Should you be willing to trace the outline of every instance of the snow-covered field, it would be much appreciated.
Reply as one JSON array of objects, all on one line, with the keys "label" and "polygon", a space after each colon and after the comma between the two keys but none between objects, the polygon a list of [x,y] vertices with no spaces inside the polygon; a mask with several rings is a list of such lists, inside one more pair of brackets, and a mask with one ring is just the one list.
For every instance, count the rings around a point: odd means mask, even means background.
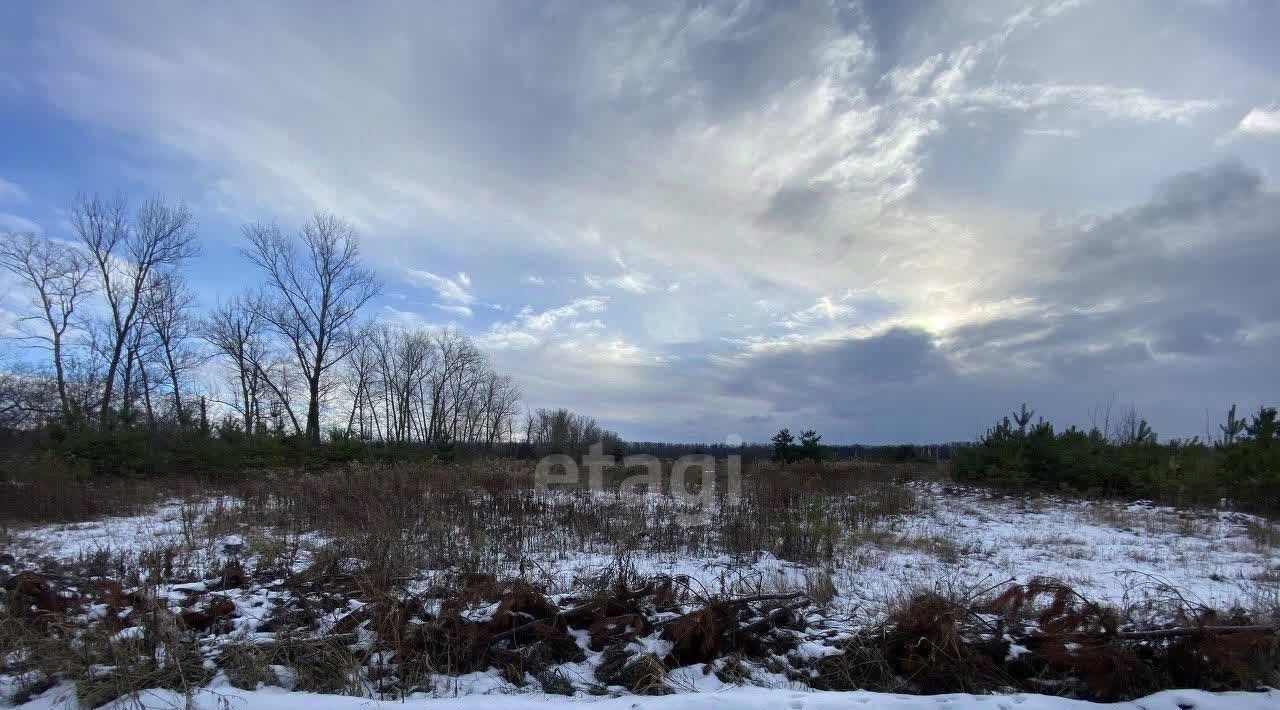
[{"label": "snow-covered field", "polygon": [[[960,694],[917,696],[864,692],[800,692],[776,689],[732,687],[720,691],[657,697],[575,698],[501,695],[411,699],[403,701],[378,701],[352,697],[289,692],[269,687],[252,692],[222,686],[197,693],[190,699],[171,691],[151,692],[111,705],[108,710],[278,710],[548,710],[740,710],[1079,710],[1105,708],[1112,710],[1272,710],[1280,706],[1280,692],[1214,694],[1198,691],[1165,691],[1133,702],[1102,704],[1039,695],[1021,694],[990,696]],[[57,688],[23,706],[23,710],[61,710],[75,705],[70,687]]]},{"label": "snow-covered field", "polygon": [[[828,564],[803,566],[768,554],[695,556],[647,552],[642,541],[624,557],[639,577],[658,574],[685,575],[708,593],[725,593],[758,588],[802,588],[817,575],[829,574],[837,587],[832,607],[853,616],[874,616],[905,591],[926,587],[964,588],[1043,576],[1061,579],[1099,602],[1123,606],[1170,589],[1211,607],[1249,606],[1270,589],[1280,592],[1280,540],[1272,523],[1252,515],[1226,511],[1182,510],[1148,504],[1066,500],[1050,497],[1026,498],[928,485],[914,486],[919,503],[916,511],[889,519],[878,529],[852,535]],[[272,534],[250,528],[208,534],[200,520],[217,509],[216,500],[195,505],[172,502],[148,515],[33,528],[15,532],[7,550],[21,559],[50,558],[69,562],[97,556],[130,559],[161,549],[186,549],[192,552],[181,559],[197,577],[201,567],[214,569],[231,545],[242,548],[245,559],[252,560],[256,545]],[[523,552],[505,572],[532,576],[554,593],[571,592],[580,582],[619,564],[616,551],[531,551]],[[290,541],[298,547],[294,568],[302,569],[326,540],[319,534],[305,533]],[[423,570],[424,580],[442,570]]]},{"label": "snow-covered field", "polygon": [[[810,622],[825,638],[840,638],[882,619],[889,606],[913,590],[930,589],[953,593],[993,588],[1009,580],[1024,583],[1038,577],[1058,578],[1093,601],[1128,609],[1154,622],[1186,605],[1275,609],[1280,597],[1280,550],[1274,528],[1265,520],[1230,511],[1182,511],[1141,503],[1122,504],[1016,497],[916,483],[916,508],[844,538],[823,564],[798,564],[767,553],[704,555],[647,552],[642,541],[627,550],[523,550],[503,562],[498,574],[518,575],[542,585],[554,597],[580,592],[585,582],[624,568],[634,579],[664,575],[687,578],[686,586],[707,596],[827,588],[831,594]],[[59,564],[97,564],[106,576],[167,554],[167,579],[153,584],[154,598],[167,601],[175,613],[187,608],[227,558],[237,558],[250,570],[268,548],[295,572],[306,568],[328,541],[322,534],[306,531],[272,532],[235,517],[235,524],[211,524],[234,502],[210,500],[167,503],[149,515],[12,531],[0,559],[0,577]],[[675,669],[666,679],[678,694],[659,698],[586,696],[598,652],[561,669],[579,692],[570,699],[543,695],[537,683],[517,687],[494,671],[439,678],[434,691],[414,693],[402,707],[562,708],[578,704],[595,708],[832,708],[836,707],[1053,709],[1083,707],[1084,703],[1042,696],[924,696],[817,692],[760,668],[749,688],[723,683],[704,668]],[[287,707],[354,709],[381,706],[371,699],[289,693],[272,685],[253,691],[232,688],[220,673],[210,688],[195,695],[196,707],[266,710]],[[229,639],[263,642],[275,639],[277,631],[259,628],[291,599],[280,579],[218,589],[235,607]],[[1122,708],[1280,708],[1280,694],[1214,695],[1173,690]],[[425,591],[456,570],[430,569],[405,583],[409,593]],[[25,708],[64,706],[73,695],[64,684],[30,701]],[[346,607],[327,610],[313,631],[325,633],[364,602],[352,599]],[[182,707],[186,699],[162,692],[142,697],[145,707]],[[17,678],[0,675],[0,696],[17,684]],[[467,611],[477,618],[493,614],[493,604]],[[808,649],[819,655],[830,649],[819,644]],[[660,646],[657,636],[638,642]],[[89,608],[89,617],[105,609]]]}]

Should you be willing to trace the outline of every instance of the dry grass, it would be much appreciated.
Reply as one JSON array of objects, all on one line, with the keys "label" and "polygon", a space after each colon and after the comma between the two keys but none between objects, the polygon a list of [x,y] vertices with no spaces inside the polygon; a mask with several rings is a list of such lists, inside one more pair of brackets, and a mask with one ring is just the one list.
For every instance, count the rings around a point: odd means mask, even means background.
[{"label": "dry grass", "polygon": [[1280,527],[1269,521],[1252,519],[1246,522],[1246,533],[1249,540],[1259,552],[1269,552],[1280,546]]},{"label": "dry grass", "polygon": [[1086,516],[1097,524],[1129,532],[1143,532],[1153,535],[1173,534],[1185,538],[1209,538],[1213,535],[1216,518],[1205,511],[1196,509],[1172,509],[1160,507],[1150,508],[1141,507],[1131,508],[1113,502],[1095,501],[1085,509]]},{"label": "dry grass", "polygon": [[[742,495],[737,501],[725,498],[725,471],[719,470],[715,503],[700,511],[671,497],[638,498],[618,493],[591,493],[584,486],[552,488],[549,493],[534,491],[531,464],[512,462],[486,462],[468,465],[350,467],[323,473],[278,472],[223,486],[226,509],[203,512],[202,518],[221,528],[208,536],[239,530],[268,566],[285,567],[298,559],[304,535],[314,533],[334,541],[342,555],[367,561],[369,575],[386,581],[418,569],[453,567],[479,573],[493,573],[533,552],[552,557],[589,551],[610,552],[621,546],[641,545],[651,554],[677,553],[695,556],[771,552],[781,558],[809,564],[827,560],[848,540],[884,529],[890,520],[912,510],[916,500],[891,469],[837,465],[830,468],[763,466],[744,475]],[[606,481],[618,481],[636,471],[606,470]],[[702,525],[686,525],[687,515],[699,511]],[[270,530],[270,535],[254,534],[254,530]]]},{"label": "dry grass", "polygon": [[[726,499],[727,471],[717,470],[714,504],[698,509],[671,497],[637,498],[616,493],[593,494],[581,486],[553,488],[550,495],[535,492],[531,462],[489,461],[455,465],[346,466],[319,473],[288,470],[255,473],[252,478],[211,483],[192,479],[108,479],[92,477],[65,461],[24,456],[8,462],[7,477],[0,481],[0,536],[32,523],[73,522],[110,516],[143,514],[161,500],[186,500],[180,510],[184,550],[195,551],[230,533],[244,534],[263,567],[286,569],[299,558],[305,533],[315,533],[341,543],[344,551],[369,562],[371,574],[393,577],[423,566],[493,572],[499,563],[535,551],[550,554],[609,549],[620,541],[641,540],[649,552],[690,554],[771,552],[781,558],[810,564],[829,559],[852,535],[876,533],[886,521],[913,509],[916,501],[902,481],[936,475],[928,466],[857,463],[762,465],[744,473],[741,499]],[[638,471],[616,467],[605,471],[606,491]],[[689,513],[702,514],[704,525],[685,525]]]},{"label": "dry grass", "polygon": [[804,583],[804,591],[806,596],[820,606],[828,606],[839,593],[831,574],[823,569],[806,573]]},{"label": "dry grass", "polygon": [[179,633],[175,620],[161,607],[153,604],[136,612],[136,619],[141,625],[131,628],[138,633],[122,633],[111,623],[83,629],[61,613],[18,607],[11,592],[9,609],[0,613],[0,649],[5,655],[27,659],[22,669],[23,685],[11,700],[18,702],[63,680],[75,681],[80,707],[94,708],[118,698],[135,696],[142,691],[160,688],[177,690],[188,693],[207,684],[211,675],[205,668],[193,640]]},{"label": "dry grass", "polygon": [[169,479],[158,481],[92,477],[87,470],[49,454],[37,455],[8,455],[0,465],[0,527],[39,523],[83,521],[112,515],[136,515],[144,512],[162,498],[186,490],[204,490],[204,486],[197,481]]},{"label": "dry grass", "polygon": [[[689,506],[669,497],[601,494],[575,488],[535,491],[531,466],[516,461],[432,466],[348,466],[319,473],[280,471],[205,488],[177,508],[178,540],[134,555],[103,549],[67,567],[86,577],[107,577],[144,591],[159,584],[206,578],[227,586],[274,583],[292,598],[264,621],[282,643],[270,649],[226,645],[217,663],[237,687],[276,684],[319,692],[398,697],[437,689],[439,678],[495,668],[513,685],[539,684],[547,692],[573,692],[573,685],[554,666],[586,659],[569,630],[588,632],[592,650],[605,654],[595,680],[638,693],[671,693],[669,670],[698,662],[724,678],[747,679],[758,664],[781,663],[804,626],[803,615],[782,617],[750,633],[737,633],[774,609],[730,609],[724,598],[743,593],[743,581],[722,580],[720,590],[695,589],[670,577],[661,583],[641,578],[630,558],[638,552],[696,557],[764,551],[814,568],[796,582],[819,609],[839,593],[827,562],[876,548],[914,550],[953,563],[984,550],[963,548],[946,535],[903,533],[899,520],[919,505],[903,480],[928,477],[928,471],[864,464],[760,466],[745,473],[741,499],[718,497],[701,526],[680,524]],[[1089,666],[1066,647],[1045,649],[1038,677],[1020,676],[1006,663],[1007,642],[980,643],[974,633],[976,599],[965,589],[942,595],[933,590],[905,596],[877,631],[843,645],[840,653],[807,666],[776,669],[821,687],[923,692],[984,692],[1011,687],[1045,690],[1037,681],[1072,679],[1079,691],[1100,698],[1129,697],[1143,689],[1183,682],[1211,688],[1238,687],[1265,674],[1275,649],[1256,639],[1161,649],[1153,661],[1128,646],[1102,646]],[[0,659],[17,650],[41,661],[30,665],[28,686],[35,691],[54,677],[77,680],[85,706],[152,687],[195,688],[208,680],[192,641],[198,633],[218,634],[217,596],[205,598],[208,629],[186,620],[183,634],[173,634],[173,619],[160,612],[128,621],[141,632],[122,638],[105,622],[79,646],[70,645],[72,612],[34,585],[0,617]],[[1061,632],[1112,630],[1130,612],[1098,609],[1047,583],[1017,592],[997,609],[1010,629],[1029,620]],[[574,580],[576,588],[596,593],[578,600],[574,616],[551,602],[544,586],[555,572],[538,565],[584,553],[610,553],[615,563],[592,580]],[[337,620],[332,633],[368,632],[374,643],[356,649],[339,642],[289,644],[290,634],[317,634],[321,615],[336,613],[357,597],[365,604]],[[1125,524],[1177,529],[1186,521],[1095,505],[1096,514]],[[104,510],[132,513],[141,507],[125,481],[98,504]],[[668,657],[637,654],[629,642],[656,631],[673,645]],[[218,541],[239,534],[253,563],[244,568],[218,554]],[[75,492],[62,507],[49,502],[43,510],[58,521],[86,514],[85,495]],[[663,628],[652,614],[695,602],[703,609]],[[438,604],[427,611],[422,599],[404,591],[408,579],[429,587]],[[495,603],[492,620],[474,621],[463,610]],[[185,492],[180,486],[139,495],[144,502]],[[1257,531],[1257,546],[1274,544],[1271,528]],[[614,482],[636,472],[612,469],[605,478]],[[1257,600],[1280,616],[1274,595]],[[1083,548],[1083,541],[1063,536],[1057,544]],[[44,615],[26,615],[33,601]],[[755,579],[757,591],[773,582]]]}]

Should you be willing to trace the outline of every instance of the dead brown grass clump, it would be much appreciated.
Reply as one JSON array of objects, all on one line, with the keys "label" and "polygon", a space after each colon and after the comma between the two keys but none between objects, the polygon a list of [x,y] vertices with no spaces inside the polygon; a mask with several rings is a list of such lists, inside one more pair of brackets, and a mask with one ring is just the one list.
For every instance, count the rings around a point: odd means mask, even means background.
[{"label": "dead brown grass clump", "polygon": [[[644,614],[639,601],[655,589],[650,586],[637,589],[630,589],[624,583],[615,584],[611,591],[599,591],[587,601],[560,614],[569,628],[577,630],[587,630],[604,619]],[[670,588],[662,585],[659,589],[665,601],[673,598]]]},{"label": "dead brown grass clump", "polygon": [[47,579],[37,574],[24,571],[6,580],[2,586],[7,593],[10,614],[20,618],[31,618],[46,614],[57,614],[66,610],[67,600],[62,598]]},{"label": "dead brown grass clump", "polygon": [[1122,620],[1128,617],[1120,610],[1092,602],[1061,581],[1037,577],[1025,585],[1012,585],[980,607],[985,611],[1002,615],[1009,629],[1030,652],[1007,666],[1023,687],[1034,690],[1072,688],[1074,694],[1102,701],[1127,700],[1167,688],[1195,688],[1213,691],[1248,690],[1274,685],[1280,675],[1280,641],[1274,629],[1257,628],[1243,611],[1222,614],[1203,608],[1194,608],[1178,595],[1180,607],[1173,628],[1125,630]]},{"label": "dead brown grass clump", "polygon": [[[524,685],[530,676],[539,681],[546,690],[549,684],[552,689],[545,691],[572,695],[572,684],[562,675],[554,670],[553,666],[570,662],[583,662],[587,657],[578,645],[576,639],[564,630],[549,623],[539,621],[520,627],[518,633],[510,639],[510,649],[504,645],[495,645],[488,650],[487,660],[489,664],[502,670],[504,678],[518,686]],[[568,693],[564,692],[568,683]]]},{"label": "dead brown grass clump", "polygon": [[1190,687],[1224,690],[1252,690],[1280,685],[1280,640],[1275,633],[1255,632],[1225,635],[1206,632],[1174,643],[1165,650],[1165,663],[1170,681],[1185,684]]},{"label": "dead brown grass clump", "polygon": [[607,647],[616,643],[633,641],[640,636],[648,634],[649,625],[646,617],[640,614],[624,614],[597,620],[589,628],[589,648],[593,651],[602,651]]},{"label": "dead brown grass clump", "polygon": [[448,674],[462,674],[483,670],[489,667],[488,653],[492,643],[492,634],[484,623],[472,622],[455,613],[443,613],[437,619],[417,627],[417,632],[408,639],[401,652],[404,660],[411,665],[416,663],[433,672]]},{"label": "dead brown grass clump", "polygon": [[647,653],[633,656],[624,642],[609,647],[605,650],[602,660],[595,673],[595,679],[606,686],[622,686],[634,693],[648,695],[663,695],[675,692],[666,682],[666,666],[655,656]]},{"label": "dead brown grass clump", "polygon": [[230,619],[235,615],[236,607],[232,601],[225,597],[220,596],[214,598],[203,608],[188,608],[179,613],[179,620],[185,629],[200,632],[210,632],[217,625]]},{"label": "dead brown grass clump", "polygon": [[880,655],[889,660],[895,674],[914,692],[926,693],[975,692],[1008,686],[1008,678],[1001,665],[1009,644],[1002,642],[978,644],[963,638],[963,626],[968,620],[968,610],[955,601],[934,593],[922,593],[913,596],[903,605],[891,612],[888,622],[892,630],[879,644]]},{"label": "dead brown grass clump", "polygon": [[546,620],[558,615],[559,609],[548,601],[543,593],[526,582],[517,580],[510,583],[507,590],[502,596],[489,627],[492,632],[499,633],[535,620]]},{"label": "dead brown grass clump", "polygon": [[671,667],[710,662],[723,654],[726,646],[726,632],[736,629],[736,609],[712,599],[703,609],[677,619],[663,627],[660,637],[672,642],[672,648],[666,660]]},{"label": "dead brown grass clump", "polygon": [[238,644],[230,647],[223,653],[220,661],[221,667],[232,686],[252,691],[263,685],[275,684],[279,682],[271,662],[271,654],[247,644]]},{"label": "dead brown grass clump", "polygon": [[309,692],[348,695],[364,695],[364,688],[361,673],[362,664],[350,649],[338,642],[326,643],[321,642],[284,646],[271,657],[276,664],[289,666],[297,671],[296,689]]}]

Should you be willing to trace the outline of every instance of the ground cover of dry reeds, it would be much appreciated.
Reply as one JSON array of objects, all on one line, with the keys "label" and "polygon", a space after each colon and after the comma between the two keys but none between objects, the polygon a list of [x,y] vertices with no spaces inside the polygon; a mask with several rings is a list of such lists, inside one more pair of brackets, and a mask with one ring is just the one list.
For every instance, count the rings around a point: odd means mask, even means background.
[{"label": "ground cover of dry reeds", "polygon": [[[0,619],[0,673],[12,702],[70,681],[87,707],[147,688],[195,689],[219,677],[238,687],[270,686],[387,698],[455,691],[462,679],[508,690],[535,689],[550,693],[665,693],[679,690],[697,673],[728,682],[925,693],[1021,690],[1104,699],[1131,698],[1166,687],[1249,690],[1276,682],[1277,652],[1272,605],[1215,609],[1168,587],[1160,615],[1152,614],[1150,594],[1131,604],[1095,600],[1065,580],[1041,577],[982,580],[981,584],[940,585],[934,578],[903,587],[874,618],[854,617],[841,604],[851,590],[832,569],[864,547],[894,548],[943,560],[969,552],[904,532],[902,521],[928,504],[920,492],[943,477],[935,467],[856,463],[756,467],[745,473],[741,498],[725,499],[725,471],[719,471],[714,504],[699,508],[668,496],[610,492],[634,471],[609,470],[605,493],[575,488],[536,492],[529,463],[490,461],[434,466],[345,466],[320,472],[271,471],[232,481],[99,481],[13,471],[0,507],[0,551],[0,580],[5,590]],[[105,515],[120,516],[124,546],[77,541],[75,531]],[[655,572],[652,559],[718,560],[714,577],[678,566]],[[764,561],[802,574],[735,573]],[[1248,522],[1260,548],[1275,534],[1266,520]],[[49,538],[50,522],[64,523],[62,541]],[[587,556],[595,566],[570,565]]]}]

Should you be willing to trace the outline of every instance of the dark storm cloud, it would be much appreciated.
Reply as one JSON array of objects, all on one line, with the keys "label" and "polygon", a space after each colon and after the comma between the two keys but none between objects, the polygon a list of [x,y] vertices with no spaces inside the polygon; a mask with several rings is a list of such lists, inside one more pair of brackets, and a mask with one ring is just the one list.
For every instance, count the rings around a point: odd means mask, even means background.
[{"label": "dark storm cloud", "polygon": [[1174,176],[1158,187],[1152,201],[1135,212],[1134,221],[1140,225],[1158,226],[1165,223],[1191,220],[1204,215],[1215,214],[1241,206],[1260,195],[1263,183],[1262,175],[1237,161],[1228,161],[1211,167]]},{"label": "dark storm cloud", "polygon": [[[1237,161],[1228,161],[1210,167],[1173,176],[1159,185],[1151,199],[1143,205],[1107,218],[1082,230],[1076,239],[1068,266],[1087,268],[1109,258],[1120,260],[1136,258],[1150,260],[1153,268],[1169,257],[1177,258],[1156,241],[1163,229],[1204,225],[1205,220],[1223,220],[1222,226],[1237,233],[1226,236],[1235,242],[1253,237],[1242,232],[1261,225],[1252,222],[1260,211],[1274,213],[1278,205],[1275,195],[1262,192],[1262,175]],[[1203,232],[1195,236],[1203,240],[1217,237]]]},{"label": "dark storm cloud", "polygon": [[1061,351],[1096,351],[1133,341],[1146,342],[1155,354],[1188,355],[1229,354],[1242,332],[1251,328],[1264,330],[1280,318],[1275,285],[1280,267],[1280,195],[1263,189],[1260,173],[1233,161],[1179,175],[1163,182],[1149,202],[1077,228],[1048,232],[1044,241],[1059,240],[1061,256],[1048,255],[1038,266],[1030,264],[1017,289],[1036,306],[1028,315],[970,326],[952,334],[956,352],[965,356],[995,352],[1062,363],[1079,362]]},{"label": "dark storm cloud", "polygon": [[780,409],[789,410],[839,398],[841,394],[871,386],[897,386],[950,370],[947,362],[925,331],[895,327],[882,334],[864,338],[854,338],[757,354],[734,366],[724,387],[725,392],[732,395],[768,398]]}]

